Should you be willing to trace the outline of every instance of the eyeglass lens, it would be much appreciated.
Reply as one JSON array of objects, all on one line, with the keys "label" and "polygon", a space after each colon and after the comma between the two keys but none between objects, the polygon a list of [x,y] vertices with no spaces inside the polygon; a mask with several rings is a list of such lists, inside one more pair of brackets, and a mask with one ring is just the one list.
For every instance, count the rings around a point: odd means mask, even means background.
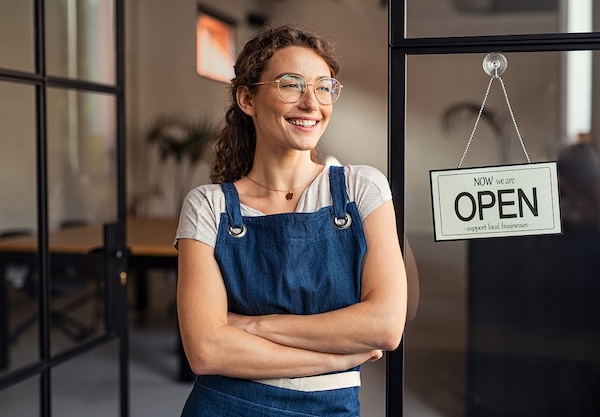
[{"label": "eyeglass lens", "polygon": [[[300,101],[304,95],[307,89],[307,83],[301,76],[295,75],[284,75],[279,79],[278,88],[281,97],[284,101],[292,103]],[[331,104],[338,99],[341,91],[341,85],[335,78],[323,77],[314,84],[314,90],[317,100],[323,104]]]}]

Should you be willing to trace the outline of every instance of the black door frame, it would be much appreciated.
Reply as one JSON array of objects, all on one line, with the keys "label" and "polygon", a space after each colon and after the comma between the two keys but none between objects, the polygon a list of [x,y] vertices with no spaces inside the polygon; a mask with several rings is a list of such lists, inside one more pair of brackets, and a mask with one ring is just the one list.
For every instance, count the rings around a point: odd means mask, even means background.
[{"label": "black door frame", "polygon": [[[395,202],[399,236],[405,236],[405,202],[406,88],[407,79],[406,74],[407,56],[422,54],[447,54],[503,52],[535,52],[589,50],[600,50],[600,32],[578,33],[559,33],[516,35],[448,37],[440,38],[406,38],[405,12],[407,0],[388,0],[389,31],[388,62],[388,164],[389,178]],[[404,376],[404,352],[402,343],[401,347],[387,356],[386,393],[386,417],[403,417]]]},{"label": "black door frame", "polygon": [[[35,50],[34,73],[0,68],[0,81],[32,85],[35,89],[36,133],[37,229],[37,245],[36,262],[41,278],[41,285],[38,309],[39,313],[39,359],[0,377],[0,390],[13,386],[31,377],[39,376],[39,416],[51,417],[51,368],[116,339],[119,344],[119,401],[120,417],[129,416],[129,355],[126,301],[126,288],[128,252],[125,242],[126,200],[126,164],[124,83],[125,79],[125,33],[124,0],[114,0],[116,84],[110,85],[53,76],[48,76],[46,67],[45,0],[32,0]],[[115,98],[116,125],[117,203],[117,222],[104,226],[104,270],[106,281],[106,295],[105,332],[98,337],[56,355],[50,353],[50,304],[48,222],[47,147],[47,121],[46,116],[47,90],[52,87],[88,92],[98,92],[111,95]]]}]

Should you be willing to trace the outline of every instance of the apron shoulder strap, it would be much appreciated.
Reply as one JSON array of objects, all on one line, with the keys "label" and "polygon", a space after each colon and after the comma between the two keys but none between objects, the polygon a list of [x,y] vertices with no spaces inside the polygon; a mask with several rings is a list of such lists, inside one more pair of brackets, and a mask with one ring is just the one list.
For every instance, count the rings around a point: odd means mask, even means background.
[{"label": "apron shoulder strap", "polygon": [[330,188],[332,195],[335,218],[342,219],[346,218],[347,214],[346,206],[348,201],[348,197],[345,178],[344,167],[340,166],[330,166]]},{"label": "apron shoulder strap", "polygon": [[243,220],[242,218],[239,197],[237,190],[232,182],[224,182],[220,184],[225,197],[226,207],[229,220],[229,226],[233,228],[243,228]]}]

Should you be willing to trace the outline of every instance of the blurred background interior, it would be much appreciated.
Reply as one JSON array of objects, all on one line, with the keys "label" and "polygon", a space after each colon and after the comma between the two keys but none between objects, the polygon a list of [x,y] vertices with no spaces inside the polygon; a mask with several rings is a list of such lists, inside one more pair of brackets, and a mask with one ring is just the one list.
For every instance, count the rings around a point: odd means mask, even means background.
[{"label": "blurred background interior", "polygon": [[[194,186],[209,182],[211,144],[226,107],[232,55],[265,21],[300,24],[333,37],[345,65],[338,77],[345,87],[322,143],[322,154],[345,164],[368,164],[388,173],[388,4],[383,0],[126,0],[123,39],[115,34],[117,0],[1,0],[0,5],[0,193],[0,416],[37,416],[48,402],[55,417],[119,415],[122,347],[127,340],[131,416],[144,417],[178,415],[192,384],[181,361],[175,311],[176,257],[171,245],[181,198]],[[600,162],[600,106],[599,51],[547,52],[505,53],[509,65],[503,77],[518,126],[532,161],[558,161],[564,235],[556,236],[434,242],[428,170],[456,168],[471,132],[489,80],[481,65],[485,54],[420,54],[407,57],[404,230],[416,257],[421,282],[418,316],[405,327],[405,392],[389,392],[394,396],[404,395],[404,415],[429,417],[496,416],[600,416]],[[413,38],[494,35],[521,35],[600,31],[600,8],[590,0],[407,0],[406,37]],[[464,167],[526,162],[502,90],[494,84]],[[117,316],[119,287],[105,280],[102,224],[115,222],[125,211],[129,219],[127,230],[131,267],[123,277],[127,315]],[[362,391],[363,417],[385,416],[385,361],[365,365]],[[119,90],[120,76],[115,43],[124,45],[125,90]],[[127,162],[120,161],[117,134],[123,116]],[[40,357],[53,361],[51,372],[40,372]],[[119,183],[126,183],[126,202],[118,202]],[[50,306],[39,302],[39,294],[49,295]],[[114,338],[124,327],[129,330],[128,338]],[[51,252],[47,259],[39,254],[45,251],[45,235]],[[35,48],[36,40],[43,39],[44,53]],[[52,392],[50,403],[39,392]]]}]

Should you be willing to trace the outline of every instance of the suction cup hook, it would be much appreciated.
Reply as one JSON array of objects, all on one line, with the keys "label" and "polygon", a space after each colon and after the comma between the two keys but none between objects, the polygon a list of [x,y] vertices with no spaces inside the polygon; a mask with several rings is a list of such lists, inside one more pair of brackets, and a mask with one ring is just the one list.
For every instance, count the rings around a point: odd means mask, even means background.
[{"label": "suction cup hook", "polygon": [[489,75],[493,77],[498,77],[504,73],[508,65],[507,59],[503,54],[499,53],[490,53],[484,58],[483,63],[483,68],[485,72]]}]

